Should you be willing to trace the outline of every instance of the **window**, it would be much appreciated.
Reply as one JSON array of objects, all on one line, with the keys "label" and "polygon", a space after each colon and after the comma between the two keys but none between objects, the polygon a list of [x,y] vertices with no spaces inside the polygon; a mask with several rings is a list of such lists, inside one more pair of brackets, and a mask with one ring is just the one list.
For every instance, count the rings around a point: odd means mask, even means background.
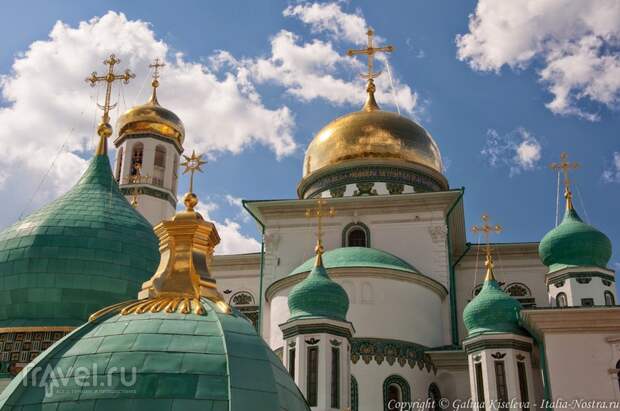
[{"label": "window", "polygon": [[152,182],[156,185],[163,187],[164,183],[165,174],[166,150],[162,145],[157,145],[155,149],[153,176]]},{"label": "window", "polygon": [[351,411],[358,411],[359,405],[359,399],[358,384],[356,379],[352,374],[351,376]]},{"label": "window", "polygon": [[494,361],[497,394],[500,408],[505,408],[508,401],[508,398],[506,382],[506,378],[504,361]]},{"label": "window", "polygon": [[428,397],[431,401],[430,410],[435,411],[439,411],[443,409],[439,404],[439,402],[442,397],[441,398],[441,393],[438,387],[435,383],[431,383],[428,390]]},{"label": "window", "polygon": [[118,151],[117,157],[116,176],[116,181],[120,183],[121,174],[122,170],[123,155],[124,151],[122,146]]},{"label": "window", "polygon": [[296,351],[295,347],[291,347],[288,352],[289,372],[290,375],[294,380],[295,376],[295,371]]},{"label": "window", "polygon": [[582,298],[581,301],[581,305],[585,307],[590,306],[594,306],[594,302],[593,298]]},{"label": "window", "polygon": [[391,411],[399,409],[395,403],[398,402],[411,402],[411,393],[410,386],[404,378],[398,375],[391,375],[383,382],[383,389],[384,411]]},{"label": "window", "polygon": [[604,294],[605,305],[610,306],[616,305],[615,304],[615,298],[612,292],[608,291],[605,291]]},{"label": "window", "polygon": [[359,221],[355,223],[351,223],[346,226],[343,231],[343,247],[370,247],[370,232],[367,226]]},{"label": "window", "polygon": [[307,379],[306,383],[307,387],[307,401],[310,406],[317,406],[318,398],[318,347],[307,347]]},{"label": "window", "polygon": [[172,174],[173,174],[172,179],[172,186],[171,191],[176,195],[177,192],[178,176],[179,159],[177,155],[174,155],[173,167]]},{"label": "window", "polygon": [[142,143],[136,143],[133,147],[131,163],[131,168],[130,173],[133,177],[138,174],[138,169],[142,167],[143,155],[144,147]]},{"label": "window", "polygon": [[561,292],[556,295],[556,307],[560,308],[565,307],[567,307],[567,298],[565,293]]},{"label": "window", "polygon": [[331,370],[331,407],[338,409],[340,408],[340,349],[337,347],[332,347]]},{"label": "window", "polygon": [[252,323],[257,330],[258,324],[258,318],[259,314],[258,307],[255,302],[253,295],[247,291],[241,291],[234,294],[229,300],[229,304],[237,309],[249,319]]},{"label": "window", "polygon": [[527,286],[521,283],[512,283],[505,287],[505,292],[519,301],[524,308],[535,307],[535,299],[532,297],[531,292]]},{"label": "window", "polygon": [[484,404],[485,400],[484,389],[484,385],[482,369],[482,365],[479,362],[475,364],[476,386],[478,409],[479,411],[483,411],[485,409]]},{"label": "window", "polygon": [[527,406],[528,401],[529,403],[529,398],[527,384],[527,378],[525,364],[523,361],[518,361],[517,364],[518,377],[519,381],[519,386],[521,401],[524,405],[522,409],[524,410],[529,410],[529,406]]}]

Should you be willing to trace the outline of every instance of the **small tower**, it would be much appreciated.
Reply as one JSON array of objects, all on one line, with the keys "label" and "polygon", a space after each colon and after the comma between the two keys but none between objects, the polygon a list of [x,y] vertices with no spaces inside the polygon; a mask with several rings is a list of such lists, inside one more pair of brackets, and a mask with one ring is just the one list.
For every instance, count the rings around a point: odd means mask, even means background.
[{"label": "small tower", "polygon": [[325,200],[318,200],[318,207],[308,213],[316,215],[318,222],[315,266],[306,278],[294,287],[288,297],[290,316],[289,320],[280,326],[285,342],[283,360],[286,367],[305,397],[312,410],[317,411],[326,411],[350,409],[350,341],[354,333],[353,325],[345,318],[350,304],[345,290],[330,278],[321,258],[324,251],[321,240],[321,218],[326,215],[333,214],[333,209],[325,213],[322,207]]},{"label": "small tower", "polygon": [[560,307],[615,305],[616,298],[615,277],[614,271],[607,268],[607,264],[612,254],[611,242],[606,235],[590,225],[583,222],[574,208],[572,200],[568,170],[578,168],[578,163],[569,163],[567,153],[562,153],[561,162],[552,164],[552,168],[564,174],[564,178],[566,206],[563,220],[559,225],[547,233],[541,241],[539,247],[539,254],[542,261],[550,269],[545,278],[549,297],[550,305],[554,307]]},{"label": "small tower", "polygon": [[185,133],[183,123],[172,111],[160,106],[157,97],[157,89],[159,85],[159,69],[165,65],[157,59],[149,66],[153,69],[152,94],[150,100],[145,104],[131,108],[120,117],[117,124],[118,136],[114,143],[117,149],[115,176],[123,193],[139,212],[153,225],[173,216],[176,211],[179,158],[183,151],[183,144]]},{"label": "small tower", "polygon": [[517,403],[534,402],[534,389],[531,356],[533,341],[519,325],[520,303],[503,291],[494,276],[494,265],[488,238],[490,232],[502,230],[499,226],[491,227],[488,223],[488,216],[483,216],[484,225],[474,228],[475,232],[484,232],[486,239],[486,275],[482,290],[463,310],[463,320],[468,332],[468,337],[462,342],[468,358],[471,394],[473,400],[480,405],[476,408],[480,410],[511,409],[524,409]]}]

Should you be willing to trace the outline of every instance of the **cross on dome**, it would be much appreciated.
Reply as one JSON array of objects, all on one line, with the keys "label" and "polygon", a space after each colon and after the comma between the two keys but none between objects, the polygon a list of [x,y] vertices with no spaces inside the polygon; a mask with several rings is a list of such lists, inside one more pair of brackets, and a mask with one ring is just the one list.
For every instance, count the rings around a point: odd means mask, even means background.
[{"label": "cross on dome", "polygon": [[493,268],[494,268],[493,260],[491,251],[490,238],[490,234],[498,234],[502,232],[503,228],[499,224],[493,225],[489,224],[490,218],[486,213],[481,216],[483,224],[479,226],[475,224],[472,228],[472,232],[476,233],[480,233],[484,236],[486,257],[485,266],[487,270],[485,281],[494,280]]},{"label": "cross on dome", "polygon": [[335,209],[331,207],[327,209],[324,208],[327,202],[325,199],[319,198],[316,202],[317,205],[316,208],[311,208],[306,210],[306,217],[311,218],[317,218],[317,243],[315,248],[315,252],[318,260],[324,251],[322,243],[323,218],[328,217],[335,217]]},{"label": "cross on dome", "polygon": [[161,62],[159,58],[156,58],[148,67],[153,69],[152,76],[153,80],[151,84],[153,88],[152,96],[150,102],[157,103],[156,89],[159,87],[159,79],[160,75],[159,68],[165,67],[165,63]]},{"label": "cross on dome", "polygon": [[564,195],[566,199],[566,208],[569,210],[573,209],[572,198],[572,193],[570,187],[570,182],[569,171],[578,169],[580,166],[580,164],[576,162],[569,162],[568,157],[568,153],[562,151],[560,158],[561,161],[558,163],[551,163],[550,168],[555,171],[563,173],[564,179],[565,192]]}]

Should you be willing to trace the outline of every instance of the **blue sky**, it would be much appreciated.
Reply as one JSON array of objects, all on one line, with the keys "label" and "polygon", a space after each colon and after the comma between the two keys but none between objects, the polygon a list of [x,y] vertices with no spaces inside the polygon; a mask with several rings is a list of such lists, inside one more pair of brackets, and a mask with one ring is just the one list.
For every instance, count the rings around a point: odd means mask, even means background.
[{"label": "blue sky", "polygon": [[[3,226],[53,198],[72,184],[92,149],[94,105],[63,103],[62,92],[93,93],[76,80],[102,68],[98,61],[104,59],[107,45],[119,40],[114,33],[80,32],[80,27],[111,10],[126,17],[121,26],[140,21],[143,41],[156,53],[164,53],[169,65],[162,74],[161,103],[179,114],[188,126],[188,143],[209,152],[210,161],[197,190],[209,214],[241,242],[229,245],[229,250],[244,250],[257,244],[243,237],[258,237],[254,224],[243,216],[235,199],[293,198],[301,173],[304,149],[316,131],[336,116],[358,109],[362,102],[352,90],[363,89],[356,76],[361,62],[330,61],[326,51],[325,66],[315,57],[325,50],[343,53],[360,40],[347,24],[365,20],[383,40],[397,49],[389,58],[403,114],[416,118],[433,136],[441,149],[451,187],[466,187],[465,203],[468,226],[478,223],[481,212],[487,212],[506,229],[497,241],[537,241],[555,224],[556,176],[548,167],[565,150],[583,166],[574,174],[576,206],[582,217],[605,232],[616,246],[612,265],[620,262],[620,226],[616,221],[620,179],[618,96],[618,40],[620,23],[617,3],[598,0],[571,9],[540,0],[535,16],[523,4],[497,5],[484,12],[473,1],[363,1],[332,3],[260,2],[134,2],[11,2],[2,4],[0,72],[3,76],[0,123],[9,124],[0,140],[11,152],[0,164],[0,197],[8,207],[0,222]],[[299,79],[280,80],[259,64],[274,62],[274,38],[299,46],[315,44],[314,56],[306,56],[308,83],[298,84]],[[207,69],[220,88],[230,75],[243,97],[232,101],[225,113],[192,112],[192,98],[209,93],[210,82],[198,76],[194,93],[189,66]],[[136,64],[136,85],[120,98],[120,107],[131,106],[131,96],[144,99],[145,55],[138,59],[125,58],[121,66]],[[59,67],[58,60],[45,60],[64,46],[57,43],[74,39],[76,44]],[[59,19],[76,33],[52,41],[48,36]],[[378,102],[386,109],[395,110],[389,88]],[[342,82],[342,94],[327,87],[326,74]],[[41,84],[28,80],[30,66],[40,69]],[[52,122],[48,137],[39,132],[41,122]],[[45,43],[37,53],[26,53],[36,41]],[[87,48],[91,35],[93,48],[82,56],[79,47]],[[265,129],[272,120],[280,128],[275,132]],[[228,100],[223,86],[216,98]],[[118,42],[120,56],[126,43]],[[296,52],[313,53],[303,47]],[[251,120],[243,113],[255,113]],[[230,123],[242,125],[230,130]]]}]

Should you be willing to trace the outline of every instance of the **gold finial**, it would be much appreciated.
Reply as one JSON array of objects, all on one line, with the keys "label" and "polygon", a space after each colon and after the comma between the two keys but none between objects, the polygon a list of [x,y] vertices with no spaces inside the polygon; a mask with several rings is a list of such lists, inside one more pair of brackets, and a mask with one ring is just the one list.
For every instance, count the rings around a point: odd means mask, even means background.
[{"label": "gold finial", "polygon": [[394,47],[390,45],[383,47],[374,47],[373,41],[374,33],[373,29],[368,29],[367,34],[368,37],[367,48],[358,50],[350,49],[346,52],[348,56],[363,54],[367,55],[367,60],[368,72],[361,74],[361,77],[367,80],[367,90],[368,96],[363,108],[364,111],[372,111],[380,109],[374,97],[374,92],[377,90],[373,80],[378,77],[382,71],[374,72],[374,55],[379,52],[390,52],[394,51]]},{"label": "gold finial", "polygon": [[184,202],[187,211],[193,211],[195,206],[198,202],[198,198],[193,192],[193,185],[194,173],[197,171],[203,173],[201,166],[208,162],[202,159],[203,155],[201,154],[197,155],[193,149],[191,156],[182,155],[186,159],[181,165],[185,167],[183,174],[190,172],[190,180],[189,191],[185,194],[184,198]]},{"label": "gold finial", "polygon": [[106,82],[106,91],[104,105],[97,104],[103,111],[103,115],[100,124],[98,125],[97,132],[100,137],[99,143],[97,148],[96,155],[102,155],[107,153],[107,138],[112,135],[112,128],[109,123],[110,119],[109,114],[110,110],[116,107],[116,103],[111,105],[111,93],[113,81],[122,80],[126,85],[135,75],[127,68],[124,73],[119,75],[114,73],[114,66],[121,61],[113,54],[102,63],[108,66],[108,71],[106,75],[98,76],[96,71],[92,72],[90,77],[86,78],[86,82],[90,83],[91,87],[95,87],[98,82]]},{"label": "gold finial", "polygon": [[134,185],[132,192],[132,199],[130,203],[132,207],[137,208],[138,204],[139,187],[136,185],[148,182],[149,176],[145,175],[143,176],[141,173],[142,164],[137,163],[133,166],[135,170],[135,174],[130,176],[126,179],[126,183]]},{"label": "gold finial", "polygon": [[485,249],[486,257],[485,266],[487,270],[485,278],[485,281],[495,280],[493,271],[494,265],[491,251],[490,239],[490,235],[493,233],[498,234],[502,232],[502,227],[496,224],[495,226],[489,224],[490,217],[485,213],[481,216],[483,223],[481,226],[474,225],[472,228],[472,232],[477,233],[483,233],[485,240]]},{"label": "gold finial", "polygon": [[322,256],[324,249],[322,242],[323,226],[323,218],[327,217],[331,217],[335,216],[335,211],[333,207],[326,209],[324,207],[327,202],[324,198],[319,198],[316,203],[317,203],[316,208],[306,209],[306,217],[311,218],[316,217],[317,221],[317,242],[315,248],[316,259],[315,266],[319,266],[322,265]]},{"label": "gold finial", "polygon": [[570,183],[569,170],[574,170],[579,168],[580,164],[576,162],[569,162],[568,157],[568,153],[562,152],[560,157],[561,161],[558,163],[554,163],[550,164],[550,168],[555,171],[563,173],[564,177],[564,182],[565,190],[564,194],[566,201],[566,210],[573,210],[572,193],[570,187]]},{"label": "gold finial", "polygon": [[149,65],[149,68],[153,68],[153,72],[152,76],[153,80],[151,84],[153,88],[152,94],[150,102],[154,104],[158,104],[156,90],[159,86],[159,79],[160,75],[159,70],[160,68],[165,66],[165,63],[160,63],[160,59],[156,58],[153,63]]}]

